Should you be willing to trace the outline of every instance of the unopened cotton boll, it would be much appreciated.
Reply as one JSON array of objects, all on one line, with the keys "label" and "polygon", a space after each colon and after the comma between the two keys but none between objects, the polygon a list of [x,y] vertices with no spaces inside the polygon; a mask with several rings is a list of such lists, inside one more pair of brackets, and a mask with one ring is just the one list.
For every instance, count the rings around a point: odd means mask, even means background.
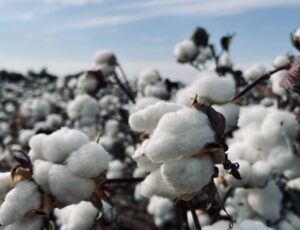
[{"label": "unopened cotton boll", "polygon": [[273,62],[272,65],[276,68],[278,68],[288,65],[290,61],[288,56],[286,55],[279,55],[281,56],[277,56]]},{"label": "unopened cotton boll", "polygon": [[265,185],[268,181],[272,170],[271,165],[264,161],[256,161],[251,167],[251,172],[250,181],[251,185],[257,187],[261,187]]},{"label": "unopened cotton boll", "polygon": [[194,61],[198,54],[198,50],[195,44],[190,40],[185,40],[177,44],[176,45],[174,49],[174,54],[178,62],[183,63],[191,62]]},{"label": "unopened cotton boll", "polygon": [[176,102],[180,104],[191,105],[192,100],[197,94],[197,98],[200,102],[207,103],[223,103],[228,101],[234,97],[235,93],[235,81],[231,76],[219,77],[216,73],[212,72],[204,72],[199,75],[199,79],[198,79],[190,85],[183,89],[177,92],[176,97]]},{"label": "unopened cotton boll", "polygon": [[38,186],[32,182],[28,181],[22,181],[17,184],[13,189],[8,192],[3,203],[0,208],[0,223],[3,225],[8,225],[21,219],[25,216],[25,214],[31,210],[40,208],[41,202],[41,195],[38,190]]},{"label": "unopened cotton boll", "polygon": [[283,195],[277,186],[273,181],[270,181],[267,186],[263,189],[253,189],[249,192],[248,199],[249,204],[254,211],[263,217],[263,218],[272,222],[274,222],[280,218],[281,203]]},{"label": "unopened cotton boll", "polygon": [[111,179],[112,178],[119,178],[123,177],[123,171],[125,167],[125,164],[119,160],[114,160],[110,162],[109,161],[109,165],[107,174],[107,178]]},{"label": "unopened cotton boll", "polygon": [[83,178],[78,177],[72,174],[70,170],[66,166],[60,165],[52,165],[52,166],[49,172],[49,186],[52,194],[60,201],[68,204],[77,203],[82,200],[89,199],[96,187],[96,185],[91,179]]},{"label": "unopened cotton boll", "polygon": [[250,67],[244,71],[244,75],[245,79],[249,80],[247,81],[252,81],[260,77],[264,74],[266,73],[266,68],[262,65],[258,64],[254,64],[254,65]]},{"label": "unopened cotton boll", "polygon": [[55,215],[57,216],[60,227],[61,230],[77,230],[90,229],[93,225],[97,215],[98,211],[90,202],[82,201],[81,202],[75,205],[71,205],[66,207],[67,208],[59,209],[55,209]]},{"label": "unopened cotton boll", "polygon": [[97,65],[107,64],[112,65],[116,65],[117,61],[117,60],[115,56],[111,51],[107,50],[99,50],[101,51],[97,51],[93,57],[94,63]]},{"label": "unopened cotton boll", "polygon": [[194,108],[189,108],[187,107],[177,111],[165,114],[160,120],[149,141],[149,142],[145,148],[145,152],[151,161],[159,163],[168,160],[195,155],[201,150],[206,143],[214,141],[215,137],[214,131],[211,129],[209,121],[206,115]]},{"label": "unopened cotton boll", "polygon": [[168,113],[169,112],[174,112],[178,110],[183,108],[183,106],[178,104],[173,103],[169,102],[161,101],[142,109],[137,112],[132,114],[129,118],[129,123],[132,129],[142,132],[144,131],[149,132],[153,132],[153,131],[156,127],[158,122],[164,114]]},{"label": "unopened cotton boll", "polygon": [[108,169],[108,165],[110,158],[110,156],[108,152],[100,145],[96,143],[92,142],[83,145],[78,149],[72,152],[70,156],[66,161],[66,164],[69,169],[73,174],[78,176],[81,177],[89,178],[96,177],[101,173]]},{"label": "unopened cotton boll", "polygon": [[140,191],[143,196],[148,197],[155,195],[167,198],[172,199],[176,198],[176,192],[171,188],[167,186],[167,185],[162,178],[161,174],[160,169],[158,169],[150,173],[140,185]]},{"label": "unopened cotton boll", "polygon": [[147,207],[147,212],[152,215],[153,215],[156,226],[160,227],[161,226],[168,221],[172,220],[174,215],[173,210],[173,204],[169,199],[156,196],[152,196],[154,197],[151,197],[149,203]]},{"label": "unopened cotton boll", "polygon": [[161,171],[162,177],[165,182],[168,186],[174,190],[179,194],[189,194],[200,191],[205,185],[209,183],[211,179],[214,172],[214,164],[209,156],[204,156],[198,159],[196,158],[189,158],[165,162],[161,167]]}]

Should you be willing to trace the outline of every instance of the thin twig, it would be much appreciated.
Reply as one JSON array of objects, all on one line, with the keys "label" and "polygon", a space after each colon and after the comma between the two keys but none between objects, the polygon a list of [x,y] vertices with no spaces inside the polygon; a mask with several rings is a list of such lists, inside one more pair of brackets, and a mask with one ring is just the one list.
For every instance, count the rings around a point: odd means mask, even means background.
[{"label": "thin twig", "polygon": [[195,228],[197,230],[201,230],[201,227],[198,217],[194,208],[191,201],[188,201],[187,203],[188,207],[191,212],[194,222]]},{"label": "thin twig", "polygon": [[191,62],[190,61],[190,65],[196,69],[197,71],[202,72],[202,69],[198,67],[195,63]]},{"label": "thin twig", "polygon": [[121,65],[118,63],[117,65],[119,69],[124,80],[124,81],[129,93],[130,93],[133,98],[134,96],[134,94],[129,82],[129,81],[125,72]]},{"label": "thin twig", "polygon": [[270,78],[272,74],[273,74],[279,71],[289,69],[290,65],[287,65],[268,72],[264,74],[260,77],[255,80],[249,85],[236,95],[231,101],[232,102],[238,99],[243,96],[248,92],[254,87],[261,82]]},{"label": "thin twig", "polygon": [[135,103],[135,99],[130,93],[127,89],[122,83],[119,78],[117,74],[113,74],[114,78],[115,78],[116,82],[123,91],[132,102]]},{"label": "thin twig", "polygon": [[120,183],[138,183],[144,180],[146,178],[142,177],[138,177],[134,178],[122,178],[108,179],[103,183],[105,184]]},{"label": "thin twig", "polygon": [[186,202],[180,201],[179,201],[178,205],[180,210],[181,216],[181,229],[184,230],[190,230],[188,223],[187,214]]}]

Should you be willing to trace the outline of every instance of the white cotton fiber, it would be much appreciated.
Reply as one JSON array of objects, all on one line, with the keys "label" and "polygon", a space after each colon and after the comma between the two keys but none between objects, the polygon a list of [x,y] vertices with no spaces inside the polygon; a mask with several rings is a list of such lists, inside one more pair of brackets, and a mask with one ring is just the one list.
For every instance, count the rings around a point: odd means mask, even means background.
[{"label": "white cotton fiber", "polygon": [[36,160],[34,159],[39,159],[43,158],[42,155],[42,145],[43,141],[46,136],[45,134],[37,134],[30,139],[29,144],[29,145],[31,149],[29,153],[29,156],[32,161]]},{"label": "white cotton fiber", "polygon": [[132,129],[137,131],[144,132],[142,131],[152,132],[156,127],[158,122],[164,114],[168,113],[169,112],[174,112],[178,110],[183,108],[183,106],[178,104],[173,103],[169,102],[161,101],[142,109],[137,112],[132,114],[129,118],[129,123]]},{"label": "white cotton fiber", "polygon": [[249,220],[244,220],[238,224],[237,229],[238,230],[254,230],[252,229],[259,230],[273,230],[275,229],[266,226],[261,222],[257,220],[253,220],[247,219]]},{"label": "white cotton fiber", "polygon": [[199,159],[195,158],[190,158],[171,161],[164,163],[161,167],[161,174],[163,179],[168,186],[174,190],[179,194],[189,194],[200,191],[202,187],[209,183],[211,179],[214,172],[214,166],[212,161],[209,156],[204,156]]},{"label": "white cotton fiber", "polygon": [[214,105],[213,108],[218,112],[222,114],[225,118],[225,123],[226,127],[225,128],[225,132],[231,130],[231,129],[236,127],[238,122],[239,114],[240,107],[238,105],[231,103],[226,103],[228,104],[220,105]]},{"label": "white cotton fiber", "polygon": [[147,146],[148,140],[145,140],[142,144],[142,145],[137,148],[133,156],[132,156],[133,158],[137,163],[139,167],[146,171],[153,171],[159,168],[161,164],[152,162],[145,153],[145,147]]},{"label": "white cotton fiber", "polygon": [[284,89],[281,85],[281,82],[285,76],[286,76],[288,71],[287,70],[283,70],[278,72],[277,72],[271,75],[270,82],[271,80],[272,89],[273,93],[278,94],[276,95],[282,96],[286,94],[285,90]]},{"label": "white cotton fiber", "polygon": [[36,160],[34,161],[33,178],[38,185],[42,187],[45,192],[50,192],[50,190],[48,182],[49,172],[51,168],[52,164],[52,163],[47,161],[41,160]]},{"label": "white cotton fiber", "polygon": [[49,186],[52,193],[58,200],[64,203],[70,204],[79,202],[82,200],[89,199],[96,187],[96,184],[91,180],[77,177],[71,173],[69,169],[65,166],[61,165],[52,165],[52,166],[49,172]]},{"label": "white cotton fiber", "polygon": [[184,156],[191,156],[197,154],[203,147],[206,143],[214,141],[215,135],[210,126],[207,116],[203,113],[194,108],[190,108],[186,107],[176,112],[171,112],[164,115],[160,120],[149,141],[149,143],[145,148],[145,152],[151,161],[158,163]]},{"label": "white cotton fiber", "polygon": [[248,81],[252,81],[260,77],[265,73],[266,73],[266,69],[265,66],[259,64],[255,64],[245,70],[244,72],[244,76]]},{"label": "white cotton fiber", "polygon": [[283,195],[277,186],[273,181],[270,181],[266,187],[262,189],[253,189],[249,192],[248,199],[249,204],[254,211],[263,217],[263,218],[272,222],[274,222],[280,218],[281,204]]},{"label": "white cotton fiber", "polygon": [[268,108],[265,107],[261,105],[250,105],[252,106],[247,106],[241,107],[240,112],[240,114],[238,122],[238,126],[241,128],[245,127],[251,123],[255,123],[259,125],[260,125],[263,120],[268,113]]},{"label": "white cotton fiber", "polygon": [[182,63],[191,62],[196,58],[198,54],[198,50],[195,44],[190,40],[185,40],[177,44],[176,45],[173,52],[175,57],[176,57],[177,61]]},{"label": "white cotton fiber", "polygon": [[109,165],[107,174],[107,178],[119,178],[123,177],[124,170],[126,166],[125,165],[122,161],[118,160],[114,160],[110,162],[109,161]]},{"label": "white cotton fiber", "polygon": [[141,98],[137,98],[136,103],[136,104],[131,107],[130,110],[130,114],[132,114],[139,111],[140,110],[144,109],[148,106],[152,105],[160,101],[161,100],[155,97],[139,97]]},{"label": "white cotton fiber", "polygon": [[77,87],[83,91],[83,92],[90,93],[94,92],[97,88],[98,86],[98,82],[95,76],[91,75],[87,73],[85,73],[81,75],[78,80]]},{"label": "white cotton fiber", "polygon": [[9,172],[2,172],[4,173],[0,173],[0,205],[1,203],[5,197],[7,192],[11,189],[12,180],[11,175],[11,173]]},{"label": "white cotton fiber", "polygon": [[140,73],[139,73],[137,81],[137,86],[140,91],[144,91],[147,86],[150,85],[154,85],[159,82],[161,81],[161,77],[159,72],[155,69],[151,68],[148,68],[146,69]]},{"label": "white cotton fiber", "polygon": [[257,161],[251,166],[250,175],[250,182],[252,186],[257,187],[264,187],[267,183],[271,175],[272,169],[271,165],[268,162],[264,161]]},{"label": "white cotton fiber", "polygon": [[66,160],[66,164],[69,169],[73,174],[78,176],[81,177],[90,178],[98,176],[101,173],[108,169],[108,163],[110,159],[110,156],[106,150],[99,144],[92,142],[91,142],[84,145],[83,145],[78,149],[72,152],[70,157]]},{"label": "white cotton fiber", "polygon": [[233,64],[231,60],[230,56],[228,52],[223,52],[220,57],[219,59],[218,66],[221,67],[228,67],[228,68],[232,67]]},{"label": "white cotton fiber", "polygon": [[245,185],[249,182],[250,176],[250,164],[245,160],[237,160],[234,162],[239,164],[239,168],[238,170],[240,174],[242,179],[240,180],[236,179],[236,178],[229,174],[228,173],[225,177],[229,184],[234,187],[239,187]]},{"label": "white cotton fiber", "polygon": [[284,66],[287,65],[290,61],[289,62],[289,57],[286,55],[281,55],[277,56],[274,60],[272,64],[275,68],[279,68]]},{"label": "white cotton fiber", "polygon": [[81,202],[75,205],[71,205],[66,207],[62,209],[55,209],[55,215],[57,216],[59,225],[61,230],[76,230],[91,229],[96,218],[98,211],[90,202],[82,201]]},{"label": "white cotton fiber", "polygon": [[27,212],[31,210],[40,208],[41,202],[41,194],[39,193],[37,185],[32,182],[26,181],[22,181],[17,184],[13,189],[8,192],[3,203],[0,208],[0,223],[3,225],[7,225],[11,224],[24,217]]},{"label": "white cotton fiber", "polygon": [[173,199],[176,197],[176,193],[173,189],[169,188],[162,178],[161,174],[160,169],[157,169],[157,170],[150,173],[141,184],[140,187],[141,194],[146,197],[150,197],[154,195],[155,195],[168,198]]},{"label": "white cotton fiber", "polygon": [[235,81],[231,76],[219,77],[216,73],[212,72],[204,72],[199,75],[199,79],[192,83],[192,84],[181,90],[179,90],[176,96],[176,102],[180,104],[191,105],[192,100],[196,95],[200,102],[215,103],[221,103],[226,102],[233,98],[235,94]]}]

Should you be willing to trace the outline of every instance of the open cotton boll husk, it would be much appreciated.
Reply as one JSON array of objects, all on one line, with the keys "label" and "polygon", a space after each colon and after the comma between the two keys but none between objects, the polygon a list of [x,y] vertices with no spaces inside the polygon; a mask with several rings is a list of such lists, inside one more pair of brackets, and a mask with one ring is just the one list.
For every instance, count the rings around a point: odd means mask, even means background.
[{"label": "open cotton boll husk", "polygon": [[178,110],[183,108],[183,106],[174,103],[162,101],[160,101],[143,109],[138,111],[138,112],[132,114],[129,118],[129,123],[132,129],[142,132],[144,131],[151,132],[156,128],[158,122],[164,114],[168,113],[169,112],[174,112]]},{"label": "open cotton boll husk", "polygon": [[179,194],[189,194],[200,191],[205,185],[209,183],[211,179],[214,172],[214,164],[209,156],[204,156],[200,158],[189,158],[165,162],[161,167],[161,174],[163,179],[168,186],[174,190]]},{"label": "open cotton boll husk", "polygon": [[73,175],[67,167],[62,165],[52,165],[52,166],[49,172],[49,186],[52,194],[60,201],[68,204],[77,203],[82,200],[89,199],[96,187],[96,184],[91,179],[81,178]]},{"label": "open cotton boll husk", "polygon": [[158,169],[150,173],[140,185],[140,191],[143,196],[148,197],[155,195],[171,199],[175,199],[177,195],[175,191],[171,188],[169,188],[162,178],[161,174],[160,169]]},{"label": "open cotton boll husk", "polygon": [[70,156],[66,161],[66,164],[70,171],[75,175],[80,176],[78,177],[90,178],[98,176],[101,173],[108,169],[108,165],[110,158],[110,156],[108,152],[99,144],[92,142],[91,142],[84,145],[83,145],[78,149],[72,152]]},{"label": "open cotton boll husk", "polygon": [[213,142],[215,138],[215,133],[211,128],[207,116],[203,113],[194,108],[189,108],[187,107],[175,112],[171,112],[166,114],[161,118],[148,143],[145,147],[145,152],[151,161],[158,163],[184,156],[185,157],[194,155],[200,152],[204,145],[209,142]]},{"label": "open cotton boll husk", "polygon": [[31,210],[40,208],[41,202],[41,195],[38,190],[38,186],[32,182],[28,181],[22,181],[17,184],[14,188],[7,193],[5,199],[0,208],[0,223],[3,225],[8,225],[21,219],[25,216],[25,214]]},{"label": "open cotton boll husk", "polygon": [[196,95],[200,102],[205,103],[223,103],[228,101],[233,98],[236,90],[235,87],[235,81],[231,76],[219,77],[216,73],[212,72],[202,72],[197,80],[188,86],[183,89],[179,90],[176,95],[176,101],[177,103],[189,106],[192,102],[192,100]]},{"label": "open cotton boll husk", "polygon": [[281,192],[277,186],[273,181],[270,181],[266,187],[262,189],[252,189],[249,191],[248,200],[249,204],[254,211],[260,215],[265,219],[268,220],[273,223],[276,221],[280,218],[281,204],[281,203],[283,196]]}]

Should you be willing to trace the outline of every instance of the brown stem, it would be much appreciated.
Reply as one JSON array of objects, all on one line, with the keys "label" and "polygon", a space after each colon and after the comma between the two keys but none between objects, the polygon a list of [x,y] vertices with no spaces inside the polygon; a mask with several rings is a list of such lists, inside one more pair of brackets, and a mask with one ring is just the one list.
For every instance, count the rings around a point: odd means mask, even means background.
[{"label": "brown stem", "polygon": [[122,178],[108,179],[103,183],[105,184],[120,183],[138,183],[144,180],[146,178],[142,177],[138,177],[134,178]]},{"label": "brown stem", "polygon": [[188,207],[191,212],[193,219],[195,227],[196,230],[201,230],[201,227],[198,217],[194,208],[191,201],[188,201],[187,203]]},{"label": "brown stem", "polygon": [[287,65],[268,72],[264,74],[260,77],[255,80],[249,85],[240,92],[232,99],[231,98],[231,102],[233,102],[243,96],[248,92],[254,87],[261,82],[270,78],[272,74],[276,73],[277,72],[282,70],[289,69],[290,65]]},{"label": "brown stem", "polygon": [[125,72],[121,65],[118,63],[117,65],[120,71],[123,78],[128,91],[131,95],[133,97],[134,94],[132,89],[129,83],[129,81]]},{"label": "brown stem", "polygon": [[113,74],[114,78],[115,78],[116,82],[123,91],[132,102],[135,103],[135,99],[127,89],[122,83],[119,78],[117,74],[115,74],[117,73]]}]

